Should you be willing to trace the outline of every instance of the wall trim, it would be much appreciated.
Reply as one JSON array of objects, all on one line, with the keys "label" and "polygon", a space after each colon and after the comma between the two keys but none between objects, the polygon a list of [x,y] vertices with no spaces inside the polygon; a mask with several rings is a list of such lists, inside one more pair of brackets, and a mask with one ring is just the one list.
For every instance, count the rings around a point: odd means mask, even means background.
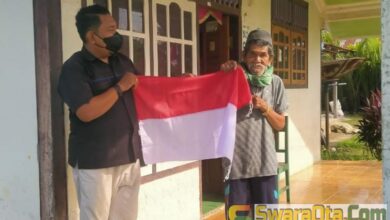
[{"label": "wall trim", "polygon": [[170,176],[186,171],[192,169],[201,167],[201,161],[194,161],[196,162],[192,162],[179,166],[164,170],[144,176],[141,177],[141,184],[144,184],[157,180]]}]

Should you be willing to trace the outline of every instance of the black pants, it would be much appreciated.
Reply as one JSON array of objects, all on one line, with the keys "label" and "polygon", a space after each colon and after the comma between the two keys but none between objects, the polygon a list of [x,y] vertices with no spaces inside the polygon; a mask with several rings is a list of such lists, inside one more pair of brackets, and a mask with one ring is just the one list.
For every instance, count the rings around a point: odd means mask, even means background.
[{"label": "black pants", "polygon": [[278,194],[276,186],[277,182],[277,175],[271,176],[257,177],[245,179],[227,180],[225,183],[225,199],[226,215],[226,219],[228,219],[228,212],[229,208],[233,205],[250,205],[250,208],[253,209],[253,205],[258,204],[278,204]]}]

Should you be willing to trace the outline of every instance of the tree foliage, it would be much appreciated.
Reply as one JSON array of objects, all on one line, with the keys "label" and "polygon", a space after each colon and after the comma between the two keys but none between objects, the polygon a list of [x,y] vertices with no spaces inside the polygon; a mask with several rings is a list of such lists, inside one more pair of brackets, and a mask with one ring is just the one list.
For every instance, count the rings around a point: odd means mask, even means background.
[{"label": "tree foliage", "polygon": [[364,102],[365,99],[370,96],[370,92],[376,89],[380,89],[381,79],[381,43],[380,39],[376,38],[367,38],[349,48],[355,51],[355,56],[365,58],[365,62],[357,69],[351,73],[346,75],[339,80],[348,84],[345,87],[341,88],[344,99],[341,99],[341,102],[345,109],[352,113],[359,111]]}]

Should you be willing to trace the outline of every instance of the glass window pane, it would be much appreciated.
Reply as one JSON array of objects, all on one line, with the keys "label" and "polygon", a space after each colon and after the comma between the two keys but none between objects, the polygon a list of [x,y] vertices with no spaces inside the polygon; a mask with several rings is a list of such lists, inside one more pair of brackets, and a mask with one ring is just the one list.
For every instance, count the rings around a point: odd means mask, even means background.
[{"label": "glass window pane", "polygon": [[274,45],[273,47],[274,53],[274,58],[273,65],[274,63],[274,68],[278,68],[278,64],[277,60],[278,56],[278,46]]},{"label": "glass window pane", "polygon": [[138,70],[140,74],[144,75],[145,73],[145,54],[144,39],[142,38],[133,37],[133,61],[137,70]]},{"label": "glass window pane", "polygon": [[144,9],[143,11],[144,5],[144,1],[142,0],[132,0],[132,30],[135,32],[143,33],[144,31]]},{"label": "glass window pane", "polygon": [[181,44],[173,43],[171,43],[170,46],[170,58],[171,72],[171,76],[177,76],[182,74],[182,63],[181,48]]},{"label": "glass window pane", "polygon": [[284,59],[284,68],[288,68],[289,66],[289,58],[288,60],[289,53],[288,55],[289,51],[289,50],[287,46],[285,46],[284,49],[285,50],[284,55],[285,56]]},{"label": "glass window pane", "polygon": [[158,46],[158,76],[165,76],[169,75],[166,73],[168,72],[167,67],[167,42],[159,41],[157,42]]},{"label": "glass window pane", "polygon": [[284,58],[282,47],[279,47],[278,50],[278,66],[282,68],[283,68],[283,56]]},{"label": "glass window pane", "polygon": [[129,56],[129,37],[125,35],[121,35],[123,36],[123,42],[120,50],[118,51],[121,53],[127,56],[128,58]]},{"label": "glass window pane", "polygon": [[166,15],[167,17],[166,7],[165,5],[157,4],[157,34],[161,36],[167,36],[167,32]]},{"label": "glass window pane", "polygon": [[177,38],[181,39],[181,11],[179,5],[175,3],[171,3],[169,7],[169,15],[170,33],[170,37]]},{"label": "glass window pane", "polygon": [[192,46],[190,45],[185,45],[185,72],[188,73],[192,73],[193,69],[192,62]]},{"label": "glass window pane", "polygon": [[278,40],[278,34],[276,33],[274,33],[273,37],[274,35],[274,37],[273,41],[277,42]]},{"label": "glass window pane", "polygon": [[94,4],[96,4],[106,7],[108,6],[107,0],[94,0]]},{"label": "glass window pane", "polygon": [[128,0],[114,0],[116,1],[112,1],[112,14],[115,20],[117,21],[118,29],[127,30],[129,30],[129,21],[128,23],[129,15],[129,9]]},{"label": "glass window pane", "polygon": [[301,69],[301,50],[299,49],[297,49],[297,69]]},{"label": "glass window pane", "polygon": [[189,12],[185,11],[184,14],[184,38],[187,40],[192,40],[192,16],[191,12]]},{"label": "glass window pane", "polygon": [[292,51],[292,57],[293,55],[292,59],[293,69],[296,69],[296,50],[294,47]]},{"label": "glass window pane", "polygon": [[284,34],[281,30],[279,33],[279,42],[283,42],[284,36]]}]

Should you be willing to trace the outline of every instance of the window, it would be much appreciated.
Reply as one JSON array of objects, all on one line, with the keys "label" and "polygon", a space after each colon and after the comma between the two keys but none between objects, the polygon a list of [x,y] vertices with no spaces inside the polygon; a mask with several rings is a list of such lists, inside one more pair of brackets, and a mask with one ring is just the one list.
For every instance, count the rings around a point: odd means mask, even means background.
[{"label": "window", "polygon": [[[184,73],[197,73],[196,38],[196,2],[177,0],[152,0],[152,13],[151,11],[153,27],[151,27],[152,31],[153,53],[153,76],[178,76]],[[190,163],[187,161],[181,162],[171,162],[156,164],[152,166],[152,174],[156,173],[180,166],[186,166]]]},{"label": "window", "polygon": [[292,74],[291,84],[294,85],[299,86],[303,86],[307,85],[307,64],[306,66],[307,58],[307,46],[305,34],[296,32],[292,32],[291,36],[292,40],[292,66],[291,70]]},{"label": "window", "polygon": [[101,6],[107,7],[108,3],[106,2],[109,0],[93,0],[93,3],[96,4],[103,5]]},{"label": "window", "polygon": [[290,45],[290,31],[287,29],[281,27],[275,26],[272,27],[272,32],[274,52],[274,73],[278,75],[283,81],[286,86],[290,83],[290,68],[291,70],[290,61],[291,52]]},{"label": "window", "polygon": [[195,4],[182,1],[155,0],[153,3],[153,23],[156,24],[153,28],[153,45],[155,53],[154,54],[154,75],[165,76],[177,76],[183,73],[197,73],[197,66],[192,64],[197,63],[196,58],[196,37],[193,35],[196,33]]},{"label": "window", "polygon": [[306,2],[302,0],[272,0],[272,34],[274,46],[274,72],[281,77],[284,83],[287,88],[307,88],[308,82],[308,64],[307,66],[308,54],[307,34],[308,26],[308,6]]},{"label": "window", "polygon": [[120,52],[131,58],[138,71],[142,74],[146,74],[150,73],[150,59],[149,33],[148,8],[149,10],[148,1],[140,0],[87,0],[88,4],[99,4],[106,7],[111,11],[112,15],[117,22],[118,27],[118,31],[123,37],[123,44],[120,50]]}]

